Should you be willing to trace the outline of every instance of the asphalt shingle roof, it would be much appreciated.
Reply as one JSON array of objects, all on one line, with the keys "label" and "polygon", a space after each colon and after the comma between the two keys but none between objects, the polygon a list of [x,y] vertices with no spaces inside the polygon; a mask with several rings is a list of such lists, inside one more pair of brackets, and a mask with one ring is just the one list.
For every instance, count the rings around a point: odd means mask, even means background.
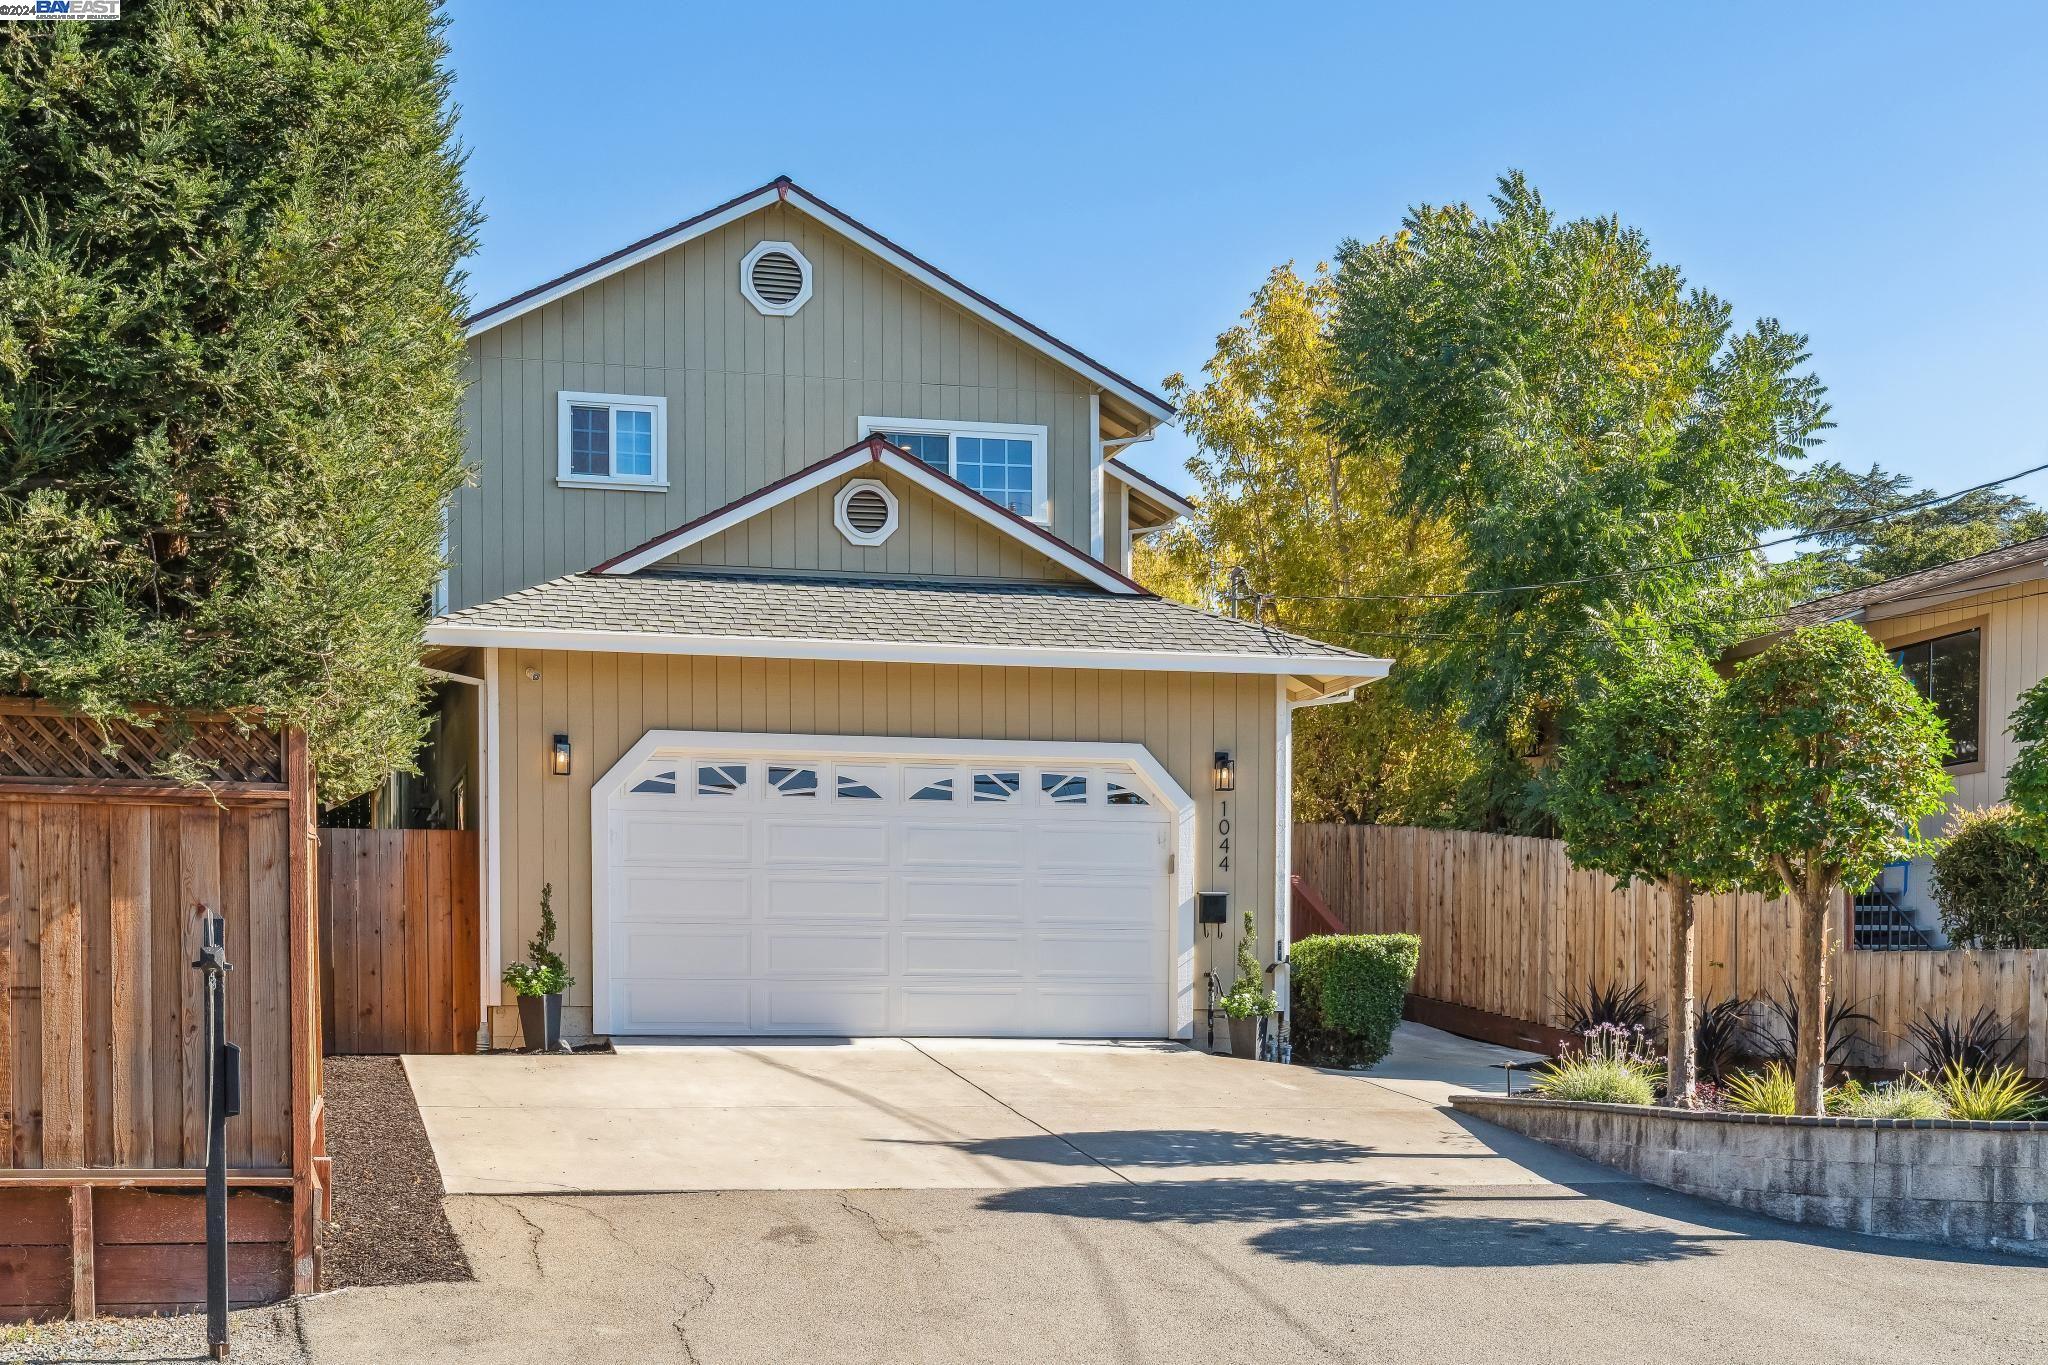
[{"label": "asphalt shingle roof", "polygon": [[2048,537],[2041,537],[1830,596],[1812,599],[1788,610],[1781,627],[1788,630],[1829,621],[1879,603],[1905,599],[1966,582],[1982,576],[2048,558]]},{"label": "asphalt shingle roof", "polygon": [[1226,618],[1156,597],[1112,594],[1088,586],[801,576],[705,571],[659,570],[630,575],[575,574],[436,618],[435,626],[719,636],[776,640],[820,640],[1283,657],[1296,654],[1371,660],[1371,656],[1244,621]]}]

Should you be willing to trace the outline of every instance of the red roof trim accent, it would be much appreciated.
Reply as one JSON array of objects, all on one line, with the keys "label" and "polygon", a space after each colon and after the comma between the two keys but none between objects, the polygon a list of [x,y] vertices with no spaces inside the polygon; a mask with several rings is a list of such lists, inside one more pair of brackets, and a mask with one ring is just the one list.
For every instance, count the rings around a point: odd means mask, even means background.
[{"label": "red roof trim accent", "polygon": [[1001,505],[945,472],[924,463],[879,435],[872,435],[773,481],[752,492],[657,535],[584,571],[591,574],[601,574],[686,532],[767,497],[786,486],[866,449],[868,463],[883,462],[885,453],[894,453],[908,468],[907,477],[927,477],[1002,516],[1013,531],[1024,532],[1055,547],[1060,553],[1075,556],[1142,596],[1155,596],[1138,582],[1058,537],[1047,529]]},{"label": "red roof trim accent", "polygon": [[1172,403],[972,288],[784,176],[700,212],[467,316],[462,324],[466,329],[500,312],[575,280],[580,276],[653,245],[663,239],[772,190],[781,201],[794,192],[821,211],[874,240],[1087,367],[1097,370],[1169,412],[1175,411]]},{"label": "red roof trim accent", "polygon": [[1104,468],[1113,471],[1115,477],[1127,479],[1183,505],[1193,506],[1192,500],[1117,458],[1111,458],[1104,461]]},{"label": "red roof trim accent", "polygon": [[1172,403],[998,303],[799,185],[786,181],[787,190],[795,192],[820,209],[904,256],[919,267],[925,270],[1085,365],[1100,371],[1154,402],[1169,412],[1176,411]]},{"label": "red roof trim accent", "polygon": [[683,533],[714,520],[750,503],[763,499],[782,487],[811,475],[822,468],[845,459],[864,447],[870,448],[870,459],[880,459],[878,445],[886,444],[881,437],[872,435],[851,445],[762,486],[754,491],[663,532],[584,571],[593,574],[606,572],[615,566]]},{"label": "red roof trim accent", "polygon": [[461,325],[467,328],[495,314],[571,281],[577,277],[651,245],[665,237],[686,229],[768,191],[790,183],[786,177],[781,177],[671,225],[521,292],[468,315]]}]

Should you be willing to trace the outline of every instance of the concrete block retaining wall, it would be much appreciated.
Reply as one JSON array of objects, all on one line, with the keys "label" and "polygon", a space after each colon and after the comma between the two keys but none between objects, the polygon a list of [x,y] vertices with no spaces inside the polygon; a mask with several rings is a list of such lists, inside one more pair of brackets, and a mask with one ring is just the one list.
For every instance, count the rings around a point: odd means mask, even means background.
[{"label": "concrete block retaining wall", "polygon": [[2048,1123],[1804,1118],[1715,1113],[1458,1094],[1450,1100],[1457,1110],[1633,1174],[1651,1183],[1790,1221],[1876,1235],[2048,1256]]}]

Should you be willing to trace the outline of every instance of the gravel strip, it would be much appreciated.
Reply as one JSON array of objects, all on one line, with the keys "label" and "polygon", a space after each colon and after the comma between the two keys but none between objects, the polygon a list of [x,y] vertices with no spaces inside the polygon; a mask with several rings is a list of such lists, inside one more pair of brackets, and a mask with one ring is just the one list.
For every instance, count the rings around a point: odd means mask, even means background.
[{"label": "gravel strip", "polygon": [[329,1057],[324,1064],[328,1143],[334,1183],[333,1218],[325,1243],[325,1288],[471,1280],[471,1269],[442,1207],[443,1182],[401,1062],[394,1057]]},{"label": "gravel strip", "polygon": [[[204,1313],[162,1317],[106,1318],[84,1324],[67,1321],[36,1325],[0,1326],[0,1362],[159,1362],[207,1360]],[[310,1359],[300,1333],[297,1305],[288,1302],[264,1307],[239,1310],[230,1314],[230,1359],[238,1365],[305,1365]]]}]

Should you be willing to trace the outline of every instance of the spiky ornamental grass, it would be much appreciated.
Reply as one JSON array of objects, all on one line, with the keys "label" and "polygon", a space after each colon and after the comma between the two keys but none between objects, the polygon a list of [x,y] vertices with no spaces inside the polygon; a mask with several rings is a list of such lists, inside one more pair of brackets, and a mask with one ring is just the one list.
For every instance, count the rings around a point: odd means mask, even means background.
[{"label": "spiky ornamental grass", "polygon": [[440,505],[462,479],[458,404],[462,341],[459,260],[471,249],[477,216],[460,182],[437,7],[411,0],[242,0],[234,4],[132,0],[119,24],[9,25],[0,42],[0,326],[0,690],[35,694],[103,716],[146,705],[262,714],[306,729],[326,800],[351,796],[410,759],[422,733],[418,630],[439,564]]}]

